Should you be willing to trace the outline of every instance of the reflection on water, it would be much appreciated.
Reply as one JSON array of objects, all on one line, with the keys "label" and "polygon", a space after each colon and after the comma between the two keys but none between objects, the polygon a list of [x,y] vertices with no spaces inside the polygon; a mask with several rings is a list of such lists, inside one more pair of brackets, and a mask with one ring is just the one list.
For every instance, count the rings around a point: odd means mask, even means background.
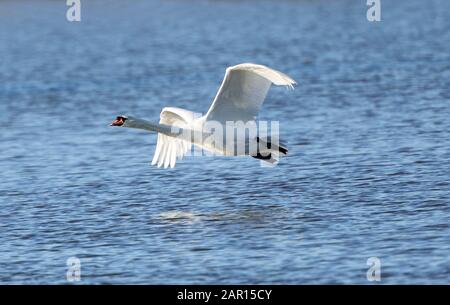
[{"label": "reflection on water", "polygon": [[[83,2],[81,23],[66,22],[64,1],[0,1],[0,119],[2,123],[0,165],[0,283],[65,283],[67,257],[80,257],[82,283],[366,283],[367,258],[380,257],[382,264],[382,283],[448,283],[450,271],[449,186],[450,90],[450,14],[448,0],[383,2],[381,23],[367,23],[365,3],[350,1],[255,1],[133,1]],[[129,114],[156,121],[163,106],[177,106],[205,114],[220,84],[226,67],[243,62],[262,63],[287,73],[300,83],[294,92],[273,87],[260,113],[263,120],[280,120],[281,137],[289,143],[289,155],[273,168],[263,168],[253,158],[189,157],[178,163],[176,169],[164,170],[149,166],[157,137],[141,131],[109,128],[108,124],[117,114]]]}]

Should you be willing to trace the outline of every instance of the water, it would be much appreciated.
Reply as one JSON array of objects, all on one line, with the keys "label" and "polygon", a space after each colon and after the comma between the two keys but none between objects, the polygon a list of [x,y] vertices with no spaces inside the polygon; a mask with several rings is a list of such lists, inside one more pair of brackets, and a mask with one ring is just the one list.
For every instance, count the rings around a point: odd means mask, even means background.
[{"label": "water", "polygon": [[[82,1],[82,22],[67,23],[65,1],[0,1],[0,105],[1,139],[0,170],[0,283],[66,283],[66,259],[77,256],[81,261],[81,283],[162,283],[167,284],[256,283],[366,283],[367,259],[374,256],[381,259],[381,283],[450,283],[450,174],[450,6],[448,1],[382,1],[382,22],[367,22],[365,1],[134,1]],[[176,169],[166,170],[149,166],[157,138],[145,132],[107,127],[113,117],[123,113],[156,121],[163,106],[178,106],[205,114],[222,80],[225,68],[243,62],[263,63],[291,75],[299,84],[294,92],[272,87],[260,115],[262,119],[279,120],[282,136],[289,144],[290,155],[274,168],[264,168],[253,158],[191,157],[177,163]]]}]

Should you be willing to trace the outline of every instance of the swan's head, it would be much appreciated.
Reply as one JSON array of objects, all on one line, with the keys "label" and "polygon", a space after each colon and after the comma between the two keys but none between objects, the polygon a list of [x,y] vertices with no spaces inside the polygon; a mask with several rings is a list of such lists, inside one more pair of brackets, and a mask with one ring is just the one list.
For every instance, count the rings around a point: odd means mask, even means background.
[{"label": "swan's head", "polygon": [[126,127],[126,123],[129,119],[129,117],[128,116],[120,115],[121,116],[117,116],[115,120],[109,125],[112,126],[121,126]]}]

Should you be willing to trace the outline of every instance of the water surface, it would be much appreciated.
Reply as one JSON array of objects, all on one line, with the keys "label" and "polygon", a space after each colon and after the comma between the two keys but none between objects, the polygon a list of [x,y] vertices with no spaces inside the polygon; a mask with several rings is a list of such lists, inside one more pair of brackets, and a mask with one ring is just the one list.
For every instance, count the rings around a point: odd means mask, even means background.
[{"label": "water surface", "polygon": [[[366,280],[367,258],[375,256],[382,260],[382,283],[449,283],[450,277],[450,148],[450,6],[448,1],[382,1],[382,22],[367,22],[365,1],[132,1],[82,1],[82,22],[67,23],[65,1],[9,1],[0,1],[0,171],[0,283],[66,283],[67,258],[74,256],[81,260],[82,283],[212,284],[259,283],[309,284],[322,283],[370,283]],[[289,144],[289,154],[276,168],[264,168],[253,158],[191,157],[177,163],[176,169],[166,170],[150,166],[157,136],[145,132],[107,127],[116,114],[129,114],[156,121],[163,106],[177,106],[205,114],[221,82],[226,67],[243,62],[267,64],[292,76],[299,83],[295,91],[272,87],[260,115],[262,119],[280,121],[281,135]]]}]

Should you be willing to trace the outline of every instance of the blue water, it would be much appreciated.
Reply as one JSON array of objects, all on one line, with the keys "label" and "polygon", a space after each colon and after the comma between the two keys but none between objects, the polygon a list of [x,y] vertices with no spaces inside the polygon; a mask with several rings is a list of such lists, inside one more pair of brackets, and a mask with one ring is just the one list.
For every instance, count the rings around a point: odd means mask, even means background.
[{"label": "blue water", "polygon": [[[67,22],[65,1],[0,1],[0,283],[66,283],[66,259],[77,256],[81,262],[81,283],[219,284],[254,283],[314,284],[319,283],[366,283],[367,259],[375,256],[381,260],[381,283],[450,283],[450,1],[382,1],[382,22],[367,22],[365,1],[93,1],[82,1],[81,22]],[[150,166],[157,136],[144,132],[107,126],[117,114],[128,114],[156,121],[163,106],[177,106],[205,114],[221,82],[226,67],[243,62],[266,64],[292,76],[299,83],[295,91],[272,87],[259,117],[265,120],[280,120],[281,135],[289,144],[289,155],[275,168],[260,167],[258,160],[250,158],[189,157],[169,171]]]}]

